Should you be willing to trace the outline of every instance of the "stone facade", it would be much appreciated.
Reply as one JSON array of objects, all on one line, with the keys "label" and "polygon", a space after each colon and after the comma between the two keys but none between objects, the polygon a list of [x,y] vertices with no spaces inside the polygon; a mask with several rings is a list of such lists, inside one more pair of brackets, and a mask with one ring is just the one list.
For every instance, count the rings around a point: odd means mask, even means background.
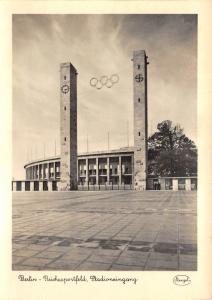
[{"label": "stone facade", "polygon": [[71,63],[64,63],[60,65],[60,128],[61,150],[60,183],[59,190],[73,190],[77,189],[77,71]]},{"label": "stone facade", "polygon": [[134,189],[141,190],[146,190],[147,166],[147,105],[147,58],[146,54],[144,50],[133,51],[133,79],[134,95],[133,99],[134,103]]}]

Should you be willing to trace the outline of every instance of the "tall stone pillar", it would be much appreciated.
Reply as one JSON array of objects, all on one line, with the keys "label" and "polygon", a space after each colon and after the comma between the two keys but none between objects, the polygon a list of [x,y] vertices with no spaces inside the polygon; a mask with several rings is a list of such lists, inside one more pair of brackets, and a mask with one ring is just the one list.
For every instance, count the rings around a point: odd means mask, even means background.
[{"label": "tall stone pillar", "polygon": [[133,52],[133,76],[134,98],[134,188],[138,190],[146,190],[147,166],[147,105],[147,58],[146,54],[144,50],[139,50]]},{"label": "tall stone pillar", "polygon": [[99,182],[99,161],[97,160],[99,160],[97,156],[96,161],[96,183],[98,186]]},{"label": "tall stone pillar", "polygon": [[121,160],[121,156],[119,156],[119,162],[118,169],[119,181],[119,185],[123,184],[122,183],[122,178],[121,180],[122,174],[122,169]]},{"label": "tall stone pillar", "polygon": [[77,190],[77,71],[71,63],[62,63],[60,66],[60,124],[61,154],[61,168],[60,166],[61,177],[60,190]]}]

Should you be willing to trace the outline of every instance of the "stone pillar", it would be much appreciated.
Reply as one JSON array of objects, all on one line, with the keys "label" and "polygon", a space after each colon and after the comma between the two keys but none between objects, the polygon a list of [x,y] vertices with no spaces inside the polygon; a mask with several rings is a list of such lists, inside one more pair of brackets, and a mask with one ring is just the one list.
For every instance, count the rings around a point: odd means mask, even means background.
[{"label": "stone pillar", "polygon": [[60,132],[61,160],[61,166],[60,170],[61,174],[61,186],[60,184],[62,190],[77,190],[77,71],[73,65],[69,62],[60,64]]},{"label": "stone pillar", "polygon": [[185,189],[188,191],[192,190],[191,189],[191,178],[186,178],[185,181]]},{"label": "stone pillar", "polygon": [[32,181],[30,181],[30,191],[34,191],[34,182]]},{"label": "stone pillar", "polygon": [[39,191],[43,191],[43,182],[41,181],[39,181]]},{"label": "stone pillar", "polygon": [[57,179],[56,178],[56,164],[57,163],[53,162],[53,171],[54,173],[53,180]]},{"label": "stone pillar", "polygon": [[48,173],[47,178],[49,181],[50,177],[50,163],[47,164],[48,171],[47,175]]},{"label": "stone pillar", "polygon": [[22,181],[21,184],[21,191],[25,191],[25,181]]},{"label": "stone pillar", "polygon": [[48,181],[48,191],[52,191],[52,181]]},{"label": "stone pillar", "polygon": [[42,178],[44,181],[45,173],[45,167],[43,163],[42,165]]},{"label": "stone pillar", "polygon": [[110,183],[110,166],[109,157],[107,157],[107,185],[111,184]]},{"label": "stone pillar", "polygon": [[122,178],[122,171],[121,160],[121,156],[119,156],[119,163],[118,168],[119,182],[120,187],[122,183],[121,176]]},{"label": "stone pillar", "polygon": [[176,191],[178,190],[178,179],[172,179],[172,182],[173,190]]},{"label": "stone pillar", "polygon": [[16,191],[17,190],[17,186],[16,181],[13,181],[13,191]]},{"label": "stone pillar", "polygon": [[98,186],[99,182],[99,160],[97,156],[96,161],[96,183]]},{"label": "stone pillar", "polygon": [[148,63],[146,54],[144,50],[133,51],[133,87],[134,95],[133,99],[134,113],[134,188],[138,190],[146,190],[147,165],[147,140],[148,136],[147,131],[148,128],[147,117],[147,65]]},{"label": "stone pillar", "polygon": [[85,184],[88,185],[89,177],[89,169],[88,158],[86,158],[86,177]]}]

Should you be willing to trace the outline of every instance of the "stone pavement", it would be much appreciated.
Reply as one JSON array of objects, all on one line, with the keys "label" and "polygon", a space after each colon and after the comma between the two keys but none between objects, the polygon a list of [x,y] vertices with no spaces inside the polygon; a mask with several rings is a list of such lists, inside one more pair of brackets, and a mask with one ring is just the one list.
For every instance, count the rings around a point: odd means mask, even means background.
[{"label": "stone pavement", "polygon": [[176,192],[170,191],[115,191],[81,192],[13,192],[13,249],[12,266],[13,270],[113,270],[129,270],[133,271],[140,270],[197,270],[196,192],[180,191]]}]

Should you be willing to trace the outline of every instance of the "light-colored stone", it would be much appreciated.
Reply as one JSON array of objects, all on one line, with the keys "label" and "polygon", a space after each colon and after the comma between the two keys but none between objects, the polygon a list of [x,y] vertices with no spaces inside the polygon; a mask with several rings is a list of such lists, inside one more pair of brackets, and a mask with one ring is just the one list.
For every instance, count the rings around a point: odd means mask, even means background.
[{"label": "light-colored stone", "polygon": [[185,181],[185,189],[188,191],[192,190],[191,189],[191,179],[190,178],[186,178]]},{"label": "light-colored stone", "polygon": [[41,180],[39,183],[39,191],[43,191],[43,182]]},{"label": "light-colored stone", "polygon": [[21,190],[24,191],[25,191],[25,181],[22,181],[21,184]]},{"label": "light-colored stone", "polygon": [[64,63],[60,65],[60,96],[61,94],[60,103],[60,124],[61,146],[61,163],[60,167],[61,177],[60,190],[73,190],[77,189],[77,71],[71,63]]},{"label": "light-colored stone", "polygon": [[138,51],[134,51],[133,56],[133,73],[134,95],[134,188],[137,190],[146,190],[147,162],[147,58],[146,54],[144,50],[140,50]]},{"label": "light-colored stone", "polygon": [[172,183],[173,185],[173,190],[176,191],[178,190],[178,179],[173,179]]}]

